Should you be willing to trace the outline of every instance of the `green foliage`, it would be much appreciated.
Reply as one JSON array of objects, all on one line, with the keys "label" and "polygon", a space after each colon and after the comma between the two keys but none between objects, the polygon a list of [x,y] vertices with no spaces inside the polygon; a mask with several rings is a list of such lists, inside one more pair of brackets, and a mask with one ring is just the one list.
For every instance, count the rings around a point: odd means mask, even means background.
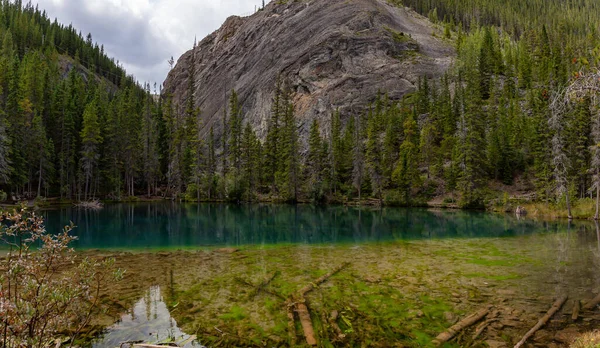
[{"label": "green foliage", "polygon": [[[553,129],[549,128],[550,100],[568,81],[570,75],[597,65],[599,40],[590,22],[598,12],[596,3],[589,0],[572,3],[536,0],[529,4],[514,0],[477,0],[471,4],[457,4],[455,0],[400,1],[443,25],[446,40],[456,38],[457,60],[441,79],[417,78],[415,92],[394,100],[383,91],[372,96],[372,104],[362,110],[335,110],[329,120],[297,120],[295,115],[294,92],[290,82],[278,77],[266,130],[255,130],[244,115],[244,100],[232,89],[221,121],[203,124],[196,96],[196,54],[189,55],[187,90],[182,96],[153,97],[149,85],[139,86],[87,38],[83,39],[73,28],[49,22],[45,15],[30,5],[2,3],[0,62],[0,186],[15,196],[53,196],[75,199],[102,196],[117,200],[144,192],[149,196],[161,194],[193,200],[253,201],[263,199],[291,202],[306,201],[320,202],[373,198],[401,204],[420,204],[435,195],[450,195],[463,207],[481,208],[486,202],[485,191],[500,184],[512,185],[518,180],[534,187],[540,200],[556,200],[552,145]],[[590,159],[591,101],[583,99],[565,115],[564,150],[571,162],[566,174],[571,194],[584,197],[591,187]],[[388,28],[383,34],[400,44],[413,44],[413,38]],[[309,129],[306,139],[299,136]]]},{"label": "green foliage", "polygon": [[[0,278],[0,305],[3,315],[0,321],[1,342],[3,347],[42,346],[55,345],[56,334],[70,332],[71,341],[76,337],[84,326],[89,324],[91,315],[100,311],[98,300],[100,289],[111,281],[119,280],[122,276],[122,272],[114,269],[114,259],[108,259],[102,262],[87,259],[77,260],[74,251],[67,245],[76,238],[69,235],[74,226],[67,226],[59,235],[48,235],[44,229],[42,219],[34,214],[22,209],[0,214],[0,242],[12,246],[4,260],[4,266],[6,270]],[[72,263],[72,267],[64,268]],[[34,246],[39,247],[34,252]]]}]

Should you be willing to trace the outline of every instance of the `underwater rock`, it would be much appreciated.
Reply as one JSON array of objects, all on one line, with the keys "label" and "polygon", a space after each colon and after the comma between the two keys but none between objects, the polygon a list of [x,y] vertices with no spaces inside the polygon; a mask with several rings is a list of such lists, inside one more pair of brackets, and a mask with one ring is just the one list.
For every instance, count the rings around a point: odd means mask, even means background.
[{"label": "underwater rock", "polygon": [[579,330],[575,327],[569,327],[565,329],[557,332],[554,337],[555,340],[562,343],[568,344],[574,341],[579,335]]},{"label": "underwater rock", "polygon": [[546,330],[540,330],[536,332],[534,336],[534,341],[538,343],[545,343],[549,342],[553,340],[553,334]]},{"label": "underwater rock", "polygon": [[505,348],[509,346],[504,342],[495,340],[494,340],[486,340],[485,342],[489,347],[490,348]]}]

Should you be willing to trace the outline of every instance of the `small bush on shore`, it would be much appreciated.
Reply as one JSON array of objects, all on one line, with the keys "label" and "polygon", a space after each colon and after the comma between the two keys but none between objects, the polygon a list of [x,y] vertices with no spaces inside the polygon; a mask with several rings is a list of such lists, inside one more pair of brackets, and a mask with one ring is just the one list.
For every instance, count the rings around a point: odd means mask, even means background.
[{"label": "small bush on shore", "polygon": [[[73,341],[76,337],[89,322],[92,316],[98,309],[99,294],[101,287],[110,281],[121,277],[121,272],[114,269],[114,259],[99,261],[88,259],[78,260],[74,250],[68,246],[76,237],[70,235],[73,225],[65,227],[61,233],[54,235],[46,233],[42,218],[21,208],[10,213],[0,213],[0,243],[9,249],[8,253],[0,262],[0,346],[7,348],[18,347],[47,347],[56,345],[56,339]],[[59,332],[63,333],[63,337],[57,337]],[[64,333],[68,333],[68,337],[64,337]]]}]

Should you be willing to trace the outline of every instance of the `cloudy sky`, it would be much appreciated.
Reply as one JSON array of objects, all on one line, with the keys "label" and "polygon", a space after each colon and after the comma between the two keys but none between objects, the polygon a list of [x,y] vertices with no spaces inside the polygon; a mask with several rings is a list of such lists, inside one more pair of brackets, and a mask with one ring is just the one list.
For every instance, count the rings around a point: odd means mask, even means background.
[{"label": "cloudy sky", "polygon": [[200,40],[218,28],[229,15],[247,15],[254,12],[256,6],[262,5],[262,0],[37,0],[40,9],[45,9],[51,19],[57,18],[60,23],[67,24],[72,23],[74,27],[81,31],[84,37],[89,33],[98,44],[103,44],[108,55],[121,62],[129,74],[133,74],[140,82],[163,83],[169,68],[167,61],[172,55],[176,61],[186,51],[192,48],[195,35]]}]

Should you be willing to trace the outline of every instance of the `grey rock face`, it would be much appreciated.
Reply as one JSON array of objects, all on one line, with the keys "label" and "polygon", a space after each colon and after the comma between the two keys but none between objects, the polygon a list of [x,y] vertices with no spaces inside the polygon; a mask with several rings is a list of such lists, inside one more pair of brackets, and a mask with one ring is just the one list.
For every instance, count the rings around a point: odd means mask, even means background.
[{"label": "grey rock face", "polygon": [[[376,97],[378,91],[387,92],[391,99],[400,99],[404,94],[414,91],[418,76],[438,77],[448,68],[455,54],[451,45],[439,38],[442,34],[426,19],[407,9],[394,7],[381,0],[328,0],[294,1],[289,0],[283,5],[274,0],[264,9],[249,17],[229,17],[221,28],[205,38],[197,45],[194,56],[196,75],[195,103],[201,110],[205,133],[214,125],[216,138],[220,137],[223,111],[230,91],[235,89],[239,97],[245,122],[250,122],[261,138],[266,135],[275,84],[278,76],[292,89],[301,135],[305,137],[311,122],[316,117],[325,133],[329,131],[331,113],[338,108],[344,121],[353,113],[363,112]],[[188,92],[188,83],[192,51],[188,51],[179,60],[164,82],[163,95],[171,94],[178,111],[183,111]]]}]

